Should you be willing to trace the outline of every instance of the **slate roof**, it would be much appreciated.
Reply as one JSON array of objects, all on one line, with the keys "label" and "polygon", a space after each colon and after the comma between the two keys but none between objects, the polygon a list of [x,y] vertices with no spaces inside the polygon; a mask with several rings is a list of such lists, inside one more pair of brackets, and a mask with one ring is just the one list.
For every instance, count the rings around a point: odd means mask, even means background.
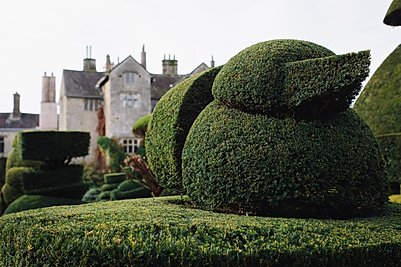
[{"label": "slate roof", "polygon": [[76,71],[76,70],[63,70],[64,92],[65,96],[70,97],[97,98],[101,98],[100,91],[96,89],[96,85],[99,80],[103,77],[105,73],[103,72]]},{"label": "slate roof", "polygon": [[152,74],[151,87],[151,98],[154,100],[158,100],[172,87],[177,83],[185,79],[188,75],[167,76],[166,75],[156,74]]},{"label": "slate roof", "polygon": [[12,113],[0,113],[0,129],[5,129],[3,128],[12,129],[31,129],[35,128],[39,126],[39,114],[37,114],[21,113],[21,115],[20,119],[11,119],[11,117]]}]

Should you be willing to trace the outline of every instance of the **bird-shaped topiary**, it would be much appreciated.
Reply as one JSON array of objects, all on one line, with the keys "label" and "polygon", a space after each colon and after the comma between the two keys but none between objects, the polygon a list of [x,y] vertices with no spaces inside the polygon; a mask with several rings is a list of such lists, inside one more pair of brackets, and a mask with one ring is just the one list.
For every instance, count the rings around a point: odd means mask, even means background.
[{"label": "bird-shaped topiary", "polygon": [[193,124],[187,137],[182,154],[183,186],[187,193],[198,206],[209,209],[232,212],[252,212],[257,214],[302,217],[347,217],[370,213],[380,208],[386,201],[387,186],[383,162],[375,139],[367,125],[348,107],[360,90],[362,81],[367,77],[370,59],[368,51],[337,56],[328,49],[310,42],[294,40],[273,40],[251,46],[235,56],[221,69],[214,82],[212,92],[215,99],[202,111]]}]

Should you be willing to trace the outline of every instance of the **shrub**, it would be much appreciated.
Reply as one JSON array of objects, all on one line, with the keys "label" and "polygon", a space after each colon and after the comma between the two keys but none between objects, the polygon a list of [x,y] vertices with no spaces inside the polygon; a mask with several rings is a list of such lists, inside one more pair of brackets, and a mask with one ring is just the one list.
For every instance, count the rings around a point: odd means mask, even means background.
[{"label": "shrub", "polygon": [[113,200],[131,199],[136,198],[143,198],[150,197],[152,196],[150,191],[149,189],[145,187],[140,187],[142,188],[137,188],[132,190],[126,191],[121,191],[118,189],[113,190],[110,194],[110,199]]},{"label": "shrub", "polygon": [[381,148],[387,168],[388,176],[388,180],[390,185],[391,193],[394,194],[400,194],[401,174],[401,132],[396,134],[382,135],[376,137]]},{"label": "shrub", "polygon": [[43,188],[47,188],[58,187],[61,185],[65,186],[73,184],[82,183],[83,166],[77,165],[64,165],[66,166],[48,167],[44,166],[40,171],[33,172],[29,172],[22,176],[22,189],[24,193],[35,191],[39,191]]},{"label": "shrub", "polygon": [[67,199],[56,197],[52,197],[36,195],[23,195],[11,203],[4,212],[4,214],[9,214],[13,213],[27,210],[40,208],[53,206],[70,205],[74,205],[81,204],[83,202],[72,199]]},{"label": "shrub", "polygon": [[121,164],[122,166],[124,160],[127,156],[127,155],[119,144],[114,140],[105,136],[102,136],[98,138],[97,142],[98,146],[101,151],[106,157],[108,160],[108,164],[111,172],[116,172],[121,170]]},{"label": "shrub", "polygon": [[97,200],[103,201],[107,201],[110,200],[110,195],[111,191],[104,191],[100,193]]},{"label": "shrub", "polygon": [[118,190],[121,191],[128,191],[144,187],[144,186],[140,181],[131,179],[129,180],[124,181],[118,185]]},{"label": "shrub", "polygon": [[29,190],[25,190],[24,194],[31,195],[41,195],[55,197],[74,199],[80,200],[88,189],[87,185],[86,185],[81,182],[77,182],[79,183],[71,184],[62,184],[58,186],[50,187],[45,187],[34,189]]},{"label": "shrub", "polygon": [[132,131],[133,133],[141,136],[144,137],[148,126],[149,120],[151,119],[152,115],[153,114],[147,114],[138,119],[133,125],[132,127]]},{"label": "shrub", "polygon": [[28,167],[13,167],[7,171],[6,179],[6,183],[9,184],[9,185],[19,189],[22,191],[22,183],[24,176],[37,172],[32,168]]},{"label": "shrub", "polygon": [[20,188],[14,187],[6,183],[5,183],[2,188],[1,190],[2,192],[4,202],[6,205],[6,206],[8,205],[16,199],[23,195],[23,193]]},{"label": "shrub", "polygon": [[40,167],[44,165],[43,162],[31,160],[22,160],[19,148],[14,148],[9,152],[6,164],[6,172],[10,169],[14,167],[30,167],[35,169],[36,170],[40,169]]},{"label": "shrub", "polygon": [[119,184],[120,183],[115,183],[109,184],[110,183],[106,184],[103,184],[101,187],[101,191],[111,191],[117,188]]},{"label": "shrub", "polygon": [[0,157],[0,187],[4,184],[5,180],[5,176],[6,164],[7,158],[3,157]]},{"label": "shrub", "polygon": [[119,183],[125,180],[125,173],[124,173],[118,172],[120,173],[114,173],[104,174],[104,183],[107,184],[114,184]]},{"label": "shrub", "polygon": [[0,245],[0,266],[33,266],[45,263],[50,266],[357,266],[398,266],[401,259],[401,236],[399,232],[401,221],[401,205],[391,204],[382,216],[371,218],[357,218],[349,220],[297,219],[272,218],[215,213],[190,208],[177,204],[181,197],[167,198],[142,199],[86,204],[88,205],[54,207],[11,214],[0,218]]},{"label": "shrub", "polygon": [[82,201],[87,203],[92,202],[98,201],[97,200],[101,191],[99,188],[95,187],[94,188],[90,188],[84,195],[82,198]]},{"label": "shrub", "polygon": [[150,168],[159,181],[161,186],[182,191],[181,164],[181,155],[186,136],[194,120],[205,106],[212,101],[211,88],[216,75],[220,71],[221,67],[217,67],[201,73],[190,78],[178,84],[168,91],[157,104],[155,108],[151,119],[149,123],[145,139],[147,156]]},{"label": "shrub", "polygon": [[393,26],[400,26],[401,24],[401,1],[399,0],[393,0],[386,14],[383,22],[388,25]]},{"label": "shrub", "polygon": [[86,156],[88,154],[88,150],[90,137],[89,133],[85,132],[49,131],[24,131],[26,132],[21,132],[19,144],[21,147],[21,158],[27,160],[35,160],[51,162],[62,162],[67,159],[70,159],[74,157]]},{"label": "shrub", "polygon": [[262,214],[270,214],[286,216],[341,217],[364,213],[376,210],[384,204],[387,199],[385,192],[386,186],[383,164],[377,144],[367,125],[350,109],[331,121],[298,121],[292,118],[278,119],[271,117],[251,114],[222,106],[213,101],[199,116],[192,127],[183,150],[183,182],[188,194],[195,202],[204,207],[221,210],[252,211]]},{"label": "shrub", "polygon": [[0,190],[0,215],[2,215],[2,214],[6,208],[6,204],[3,198],[3,194]]}]

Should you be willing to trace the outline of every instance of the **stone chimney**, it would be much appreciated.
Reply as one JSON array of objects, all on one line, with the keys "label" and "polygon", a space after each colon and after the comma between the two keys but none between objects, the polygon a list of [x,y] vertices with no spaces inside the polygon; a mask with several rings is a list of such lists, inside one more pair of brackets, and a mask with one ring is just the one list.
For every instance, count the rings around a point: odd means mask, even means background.
[{"label": "stone chimney", "polygon": [[20,95],[16,92],[14,95],[14,104],[12,116],[13,119],[19,119],[21,118],[20,105]]},{"label": "stone chimney", "polygon": [[143,45],[141,55],[141,64],[146,70],[146,58],[145,45]]},{"label": "stone chimney", "polygon": [[115,64],[111,63],[110,56],[108,55],[106,56],[106,60],[105,71],[107,72],[111,71],[114,67],[114,65]]},{"label": "stone chimney", "polygon": [[168,59],[165,58],[165,56],[162,62],[162,73],[163,75],[172,76],[177,76],[178,65],[178,61],[174,58],[176,57],[174,55],[172,60],[170,57],[170,54]]},{"label": "stone chimney", "polygon": [[42,77],[42,97],[40,114],[39,119],[39,128],[42,130],[57,130],[58,126],[57,105],[55,100],[55,96],[56,92],[55,88],[56,82],[52,72],[51,76],[46,76],[46,71]]},{"label": "stone chimney", "polygon": [[211,64],[211,68],[214,68],[215,66],[215,62],[213,57],[212,55],[210,66]]},{"label": "stone chimney", "polygon": [[83,71],[92,72],[96,72],[96,60],[91,58],[91,46],[87,47],[86,46],[87,57],[84,59],[83,64]]}]

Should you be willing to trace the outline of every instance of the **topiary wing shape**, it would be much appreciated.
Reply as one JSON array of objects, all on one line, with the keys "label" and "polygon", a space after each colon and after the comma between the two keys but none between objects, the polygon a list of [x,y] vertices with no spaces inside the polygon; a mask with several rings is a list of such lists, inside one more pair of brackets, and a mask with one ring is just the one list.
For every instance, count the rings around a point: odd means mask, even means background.
[{"label": "topiary wing shape", "polygon": [[284,84],[284,92],[288,108],[294,109],[296,114],[301,117],[310,117],[311,115],[318,118],[325,114],[330,114],[334,115],[347,109],[360,90],[363,81],[369,75],[370,51],[362,51],[357,53],[351,53],[343,55],[330,56],[321,58],[316,58],[287,63],[286,68],[286,76]]},{"label": "topiary wing shape", "polygon": [[401,0],[393,0],[387,12],[383,21],[386,24],[392,26],[400,26],[401,24]]}]

